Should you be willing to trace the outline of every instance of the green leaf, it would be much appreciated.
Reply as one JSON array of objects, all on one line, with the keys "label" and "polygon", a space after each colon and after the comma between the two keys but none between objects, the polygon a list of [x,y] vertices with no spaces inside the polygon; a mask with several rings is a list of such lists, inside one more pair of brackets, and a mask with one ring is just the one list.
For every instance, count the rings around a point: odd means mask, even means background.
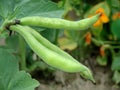
[{"label": "green leaf", "polygon": [[15,5],[15,0],[0,0],[0,16],[4,19],[8,17],[9,15],[13,13]]},{"label": "green leaf", "polygon": [[0,0],[0,16],[4,19],[9,18],[7,19],[19,18],[27,16],[40,16],[55,17],[61,17],[61,16],[63,12],[63,10],[56,5],[58,4],[51,2],[53,1],[47,0]]},{"label": "green leaf", "polygon": [[120,0],[110,0],[111,2],[112,11],[113,13],[118,12],[120,11]]},{"label": "green leaf", "polygon": [[120,29],[119,31],[120,27],[120,19],[116,19],[118,20],[113,21],[111,26],[111,30],[114,36],[118,38],[116,39],[120,39]]},{"label": "green leaf", "polygon": [[22,6],[21,11],[18,16],[18,17],[31,16],[42,16],[46,17],[44,16],[49,17],[61,17],[61,16],[63,12],[63,10],[57,6],[58,5],[54,3],[49,0],[28,0],[30,1],[25,4],[21,6],[20,4],[20,6],[21,8]]},{"label": "green leaf", "polygon": [[18,69],[18,62],[15,57],[11,54],[9,53],[5,50],[1,48],[0,49],[0,77],[1,81],[0,79],[2,85],[1,84],[0,87],[3,86],[1,87],[5,88],[1,90],[7,90],[7,86],[8,86],[11,79],[11,76],[12,78],[14,74],[17,73]]},{"label": "green leaf", "polygon": [[101,66],[106,66],[107,64],[107,57],[105,56],[98,56],[97,59],[98,64],[103,65]]},{"label": "green leaf", "polygon": [[92,34],[97,38],[99,38],[103,29],[103,25],[101,25],[97,27],[91,27],[92,29]]},{"label": "green leaf", "polygon": [[0,49],[5,49],[3,50],[9,53],[14,53],[15,51],[14,50],[9,48],[6,46],[0,46]]},{"label": "green leaf", "polygon": [[19,71],[21,72],[17,72],[12,79],[9,84],[9,90],[34,90],[35,87],[39,85],[37,81],[36,80],[31,78],[30,74],[29,74],[24,71]]},{"label": "green leaf", "polygon": [[112,64],[111,69],[114,70],[120,70],[120,56],[115,56],[114,55]]},{"label": "green leaf", "polygon": [[0,35],[0,38],[5,38],[9,36],[9,35],[8,31],[4,31],[6,32],[2,32]]},{"label": "green leaf", "polygon": [[28,74],[23,71],[19,71],[19,68],[18,61],[15,56],[11,53],[7,51],[5,50],[7,49],[1,48],[0,49],[0,90],[34,90],[35,87],[39,85],[39,83],[35,80],[31,78],[29,74]]},{"label": "green leaf", "polygon": [[72,30],[68,31],[70,30],[65,30],[64,33],[65,36],[70,39],[74,41],[79,42],[81,38],[82,40],[83,36],[86,32],[87,31],[74,31]]},{"label": "green leaf", "polygon": [[98,4],[93,7],[87,12],[86,12],[84,16],[85,18],[95,14],[96,10],[100,8],[103,8],[105,11],[105,13],[108,17],[110,14],[110,9],[107,3],[108,2],[102,2]]},{"label": "green leaf", "polygon": [[0,16],[0,26],[2,22],[2,18]]},{"label": "green leaf", "polygon": [[58,39],[58,43],[61,49],[64,50],[70,50],[70,51],[75,49],[77,47],[77,43],[76,42],[65,37],[60,38]]},{"label": "green leaf", "polygon": [[112,80],[113,78],[113,80],[116,84],[120,83],[120,72],[116,71],[115,70]]},{"label": "green leaf", "polygon": [[13,35],[8,37],[7,37],[5,41],[6,41],[7,46],[12,49],[16,49],[14,50],[18,49],[18,45],[19,43],[18,39],[18,35]]},{"label": "green leaf", "polygon": [[51,42],[54,42],[56,37],[56,30],[54,29],[47,29],[49,28],[45,29],[44,30],[40,32],[42,36],[43,36]]}]

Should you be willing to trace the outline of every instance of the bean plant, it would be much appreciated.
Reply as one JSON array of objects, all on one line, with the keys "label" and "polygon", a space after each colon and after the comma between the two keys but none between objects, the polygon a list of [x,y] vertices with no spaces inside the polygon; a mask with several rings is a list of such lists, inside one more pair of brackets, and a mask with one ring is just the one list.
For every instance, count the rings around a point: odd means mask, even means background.
[{"label": "bean plant", "polygon": [[[26,47],[28,48],[30,47],[36,55],[37,55],[47,64],[52,67],[65,72],[74,73],[78,72],[83,78],[88,79],[94,82],[95,83],[91,70],[70,55],[66,52],[62,50],[58,47],[42,36],[40,31],[42,30],[42,31],[48,28],[54,29],[59,30],[64,30],[64,29],[72,31],[86,30],[92,26],[99,18],[101,14],[102,13],[98,13],[92,16],[81,20],[75,21],[69,21],[61,18],[62,14],[64,13],[64,9],[63,8],[59,8],[56,4],[49,0],[0,0],[0,36],[6,38],[7,38],[6,41],[7,45],[5,46],[1,46],[0,49],[0,90],[35,90],[33,89],[39,85],[39,84],[37,80],[31,78],[30,74],[26,73],[24,70],[29,71],[27,67],[26,66],[26,54],[27,50]],[[10,40],[10,39],[13,35],[17,36],[13,38],[15,39]],[[21,70],[19,70],[19,63],[20,61]]]}]

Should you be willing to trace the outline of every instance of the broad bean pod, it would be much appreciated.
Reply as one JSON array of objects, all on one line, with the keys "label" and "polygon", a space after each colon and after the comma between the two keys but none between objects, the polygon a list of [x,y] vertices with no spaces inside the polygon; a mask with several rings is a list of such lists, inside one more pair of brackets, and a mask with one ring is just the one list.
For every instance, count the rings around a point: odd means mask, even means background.
[{"label": "broad bean pod", "polygon": [[[52,44],[47,40],[40,35],[34,30],[27,26],[16,25],[12,25],[11,27],[10,25],[10,30],[12,30],[17,32],[23,37],[34,52],[40,57],[49,65],[56,68],[66,72],[70,72],[71,73],[76,72],[80,72],[81,75],[85,78],[93,81],[94,82],[95,82],[92,76],[92,74],[90,70],[85,66],[83,65],[73,58],[68,54],[61,50],[59,48]],[[54,49],[55,47],[55,51]]]},{"label": "broad bean pod", "polygon": [[70,21],[62,19],[56,18],[52,18],[42,17],[38,16],[26,17],[20,19],[20,24],[23,25],[38,26],[50,28],[60,29],[73,30],[84,30],[88,28],[94,24],[98,19],[100,15],[101,14],[98,14],[94,16],[89,18],[84,19],[77,21]]},{"label": "broad bean pod", "polygon": [[46,39],[33,29],[31,28],[29,28],[28,32],[30,32],[40,43],[49,49],[65,57],[70,59],[71,61],[71,59],[75,61],[76,61],[74,58],[67,53],[62,50],[50,42]]}]

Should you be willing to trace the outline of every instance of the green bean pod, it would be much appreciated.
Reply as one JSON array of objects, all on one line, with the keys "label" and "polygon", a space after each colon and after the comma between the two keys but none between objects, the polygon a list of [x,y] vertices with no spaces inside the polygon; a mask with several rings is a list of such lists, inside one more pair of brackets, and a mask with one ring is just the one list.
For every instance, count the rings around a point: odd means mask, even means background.
[{"label": "green bean pod", "polygon": [[75,61],[76,61],[74,58],[67,53],[62,50],[55,45],[53,44],[42,36],[40,35],[42,34],[40,34],[33,29],[31,28],[29,28],[29,31],[27,28],[28,32],[29,32],[43,45],[49,49],[67,58],[71,60],[71,59]]},{"label": "green bean pod", "polygon": [[62,19],[56,18],[52,18],[42,17],[38,16],[26,17],[20,19],[20,24],[23,25],[38,26],[50,28],[60,29],[73,30],[84,30],[88,28],[94,24],[98,19],[100,15],[101,14],[98,14],[94,16],[89,18],[84,19],[77,21],[70,21]]},{"label": "green bean pod", "polygon": [[[40,57],[44,60],[44,62],[46,62],[49,65],[58,69],[59,69],[66,72],[74,73],[73,72],[80,72],[80,73],[84,78],[91,80],[94,82],[94,80],[92,76],[92,74],[91,71],[85,66],[80,63],[69,55],[63,51],[62,51],[58,49],[59,48],[53,45],[53,46],[51,45],[51,43],[43,38],[43,37],[38,34],[34,29],[34,32],[33,32],[33,29],[30,28],[30,27],[27,27],[28,26],[12,25],[12,26],[10,26],[10,29],[19,33],[26,41],[33,51]],[[55,47],[56,48],[56,50],[53,50],[53,47]],[[45,40],[45,43],[42,42]],[[37,34],[37,36],[34,35]],[[43,39],[43,40],[40,40],[40,39]],[[52,46],[52,48],[49,47]],[[41,38],[39,39],[39,37]],[[47,41],[48,43],[46,43]],[[48,46],[47,45],[48,44]],[[64,54],[66,54],[64,55]],[[46,44],[45,43],[46,43]],[[50,45],[50,46],[49,45]],[[64,53],[63,53],[64,52]]]}]

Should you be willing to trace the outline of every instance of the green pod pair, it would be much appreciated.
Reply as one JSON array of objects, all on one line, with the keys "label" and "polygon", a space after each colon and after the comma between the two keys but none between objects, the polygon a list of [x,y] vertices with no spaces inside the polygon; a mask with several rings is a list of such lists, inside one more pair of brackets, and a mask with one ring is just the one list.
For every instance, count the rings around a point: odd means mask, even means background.
[{"label": "green pod pair", "polygon": [[87,29],[95,23],[98,19],[100,15],[101,14],[98,14],[94,16],[89,18],[84,19],[77,21],[70,21],[62,19],[54,18],[41,17],[39,16],[25,17],[20,19],[20,24],[23,25],[38,26],[50,28],[60,29],[73,30],[83,30]]},{"label": "green pod pair", "polygon": [[10,31],[11,30],[18,32],[25,40],[34,52],[41,58],[49,65],[53,67],[63,71],[72,73],[76,72],[80,72],[81,76],[82,76],[87,79],[92,80],[94,82],[95,82],[92,76],[92,74],[90,70],[85,66],[80,63],[68,54],[60,49],[56,46],[54,45],[44,38],[37,32],[33,29],[27,26],[15,25],[11,25],[10,27]]}]

